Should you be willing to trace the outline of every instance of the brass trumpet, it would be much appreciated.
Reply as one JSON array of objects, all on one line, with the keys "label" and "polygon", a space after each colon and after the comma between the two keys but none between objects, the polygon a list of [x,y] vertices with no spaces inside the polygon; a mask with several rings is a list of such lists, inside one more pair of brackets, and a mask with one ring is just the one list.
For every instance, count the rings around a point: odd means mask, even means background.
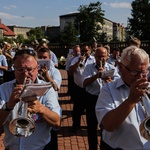
[{"label": "brass trumpet", "polygon": [[86,58],[85,54],[82,56],[84,57],[83,60],[80,61],[79,65],[80,69],[83,69],[85,64]]},{"label": "brass trumpet", "polygon": [[[19,108],[16,115],[17,117],[12,120],[9,125],[9,128],[10,132],[16,136],[21,137],[25,137],[29,136],[34,132],[35,128],[34,122],[32,118],[31,117],[32,115],[27,111],[28,105],[28,103],[27,102],[31,100],[32,100],[34,99],[26,98],[22,98],[22,99],[19,103]],[[24,84],[26,84],[26,77],[24,80]],[[31,79],[30,82],[31,84]]]},{"label": "brass trumpet", "polygon": [[63,66],[67,65],[66,64],[66,59],[63,55],[62,57],[61,55],[59,63]]},{"label": "brass trumpet", "polygon": [[145,138],[146,140],[150,141],[150,83],[147,88],[147,93],[144,94],[144,96],[142,96],[142,101],[145,108],[145,110],[147,114],[148,117],[144,119],[140,125],[140,128],[139,126],[141,136]]}]

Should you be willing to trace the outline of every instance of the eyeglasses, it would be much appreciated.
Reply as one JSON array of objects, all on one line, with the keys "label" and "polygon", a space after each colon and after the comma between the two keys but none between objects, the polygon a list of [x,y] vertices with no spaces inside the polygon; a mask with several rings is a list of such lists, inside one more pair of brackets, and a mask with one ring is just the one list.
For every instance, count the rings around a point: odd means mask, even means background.
[{"label": "eyeglasses", "polygon": [[24,67],[18,68],[14,66],[15,70],[19,73],[24,73],[26,70],[28,73],[32,73],[36,68],[37,70],[38,64],[35,68],[29,67]]},{"label": "eyeglasses", "polygon": [[147,69],[148,70],[139,71],[135,70],[131,70],[123,64],[121,65],[125,67],[124,68],[132,75],[135,76],[139,74],[146,75],[148,74],[149,70]]}]

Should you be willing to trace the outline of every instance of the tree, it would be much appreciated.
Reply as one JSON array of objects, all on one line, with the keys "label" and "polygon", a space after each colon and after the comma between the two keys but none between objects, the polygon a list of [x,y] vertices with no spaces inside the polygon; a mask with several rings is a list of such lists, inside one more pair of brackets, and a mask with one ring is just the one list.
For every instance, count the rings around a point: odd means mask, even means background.
[{"label": "tree", "polygon": [[44,37],[44,35],[41,28],[39,27],[32,29],[28,32],[27,33],[28,39],[32,42],[36,39],[40,39]]},{"label": "tree", "polygon": [[131,5],[132,5],[132,11],[131,9],[132,13],[131,14],[132,18],[128,18],[128,23],[127,30],[130,36],[133,36],[139,38],[141,40],[150,40],[150,14],[149,16],[150,9],[150,5],[149,0],[134,0]]},{"label": "tree", "polygon": [[15,41],[19,43],[24,43],[25,40],[22,34],[19,34],[16,39]]},{"label": "tree", "polygon": [[79,42],[77,37],[78,33],[78,32],[75,27],[73,22],[68,22],[67,26],[65,26],[63,30],[60,34],[60,42],[58,42],[62,45],[67,45],[65,46],[69,47]]},{"label": "tree", "polygon": [[77,17],[76,21],[75,21],[78,27],[78,29],[80,32],[80,38],[81,42],[89,42],[94,36],[96,39],[100,39],[99,38],[100,33],[98,31],[102,29],[102,25],[104,24],[103,20],[104,12],[101,8],[101,4],[99,1],[95,3],[91,3],[87,6],[88,5],[80,5],[79,10],[78,8],[79,13]]}]

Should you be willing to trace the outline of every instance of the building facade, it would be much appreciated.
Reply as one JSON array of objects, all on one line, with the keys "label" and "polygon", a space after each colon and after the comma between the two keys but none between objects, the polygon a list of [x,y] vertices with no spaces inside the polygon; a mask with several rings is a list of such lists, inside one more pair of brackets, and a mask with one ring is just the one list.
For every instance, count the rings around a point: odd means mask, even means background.
[{"label": "building facade", "polygon": [[115,23],[114,21],[113,26],[113,39],[115,39],[121,41],[125,41],[126,34],[125,31],[125,26],[124,28],[123,24]]},{"label": "building facade", "polygon": [[15,34],[16,35],[15,38],[19,35],[23,35],[24,38],[27,39],[27,32],[28,32],[32,29],[34,28],[28,27],[24,27],[13,25],[15,26],[7,26],[8,28],[12,30]]},{"label": "building facade", "polygon": [[[105,18],[103,18],[104,23],[103,25],[100,23],[99,23],[102,29],[103,30],[99,30],[98,33],[106,33],[107,37],[107,41],[110,41],[114,39],[114,38],[120,40],[120,41],[124,41],[125,39],[125,27],[124,29],[123,25],[121,25],[110,20]],[[60,18],[60,31],[62,31],[69,21],[70,22],[74,22],[76,18],[79,13],[70,13],[72,14],[61,15]]]},{"label": "building facade", "polygon": [[5,38],[3,37],[11,38],[15,38],[15,33],[5,25],[2,23],[1,18],[0,20],[0,38]]}]

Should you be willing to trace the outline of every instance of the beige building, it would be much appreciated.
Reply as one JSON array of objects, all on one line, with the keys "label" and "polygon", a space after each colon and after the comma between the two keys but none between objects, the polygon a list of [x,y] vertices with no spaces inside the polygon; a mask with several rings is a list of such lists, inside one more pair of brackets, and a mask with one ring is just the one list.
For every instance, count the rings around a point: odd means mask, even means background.
[{"label": "beige building", "polygon": [[113,40],[113,22],[105,18],[104,18],[103,22],[104,20],[104,24],[102,28],[102,32],[106,33],[107,37],[107,41],[109,41]]},{"label": "beige building", "polygon": [[12,30],[15,34],[16,36],[14,37],[17,37],[19,35],[24,35],[22,36],[26,39],[27,38],[27,34],[26,33],[30,31],[30,30],[34,28],[28,27],[24,27],[13,25],[15,26],[7,26],[8,28]]},{"label": "beige building", "polygon": [[[124,41],[125,39],[125,27],[124,29],[123,25],[120,25],[118,29],[118,26],[116,30],[116,26],[113,25],[118,23],[115,23],[112,21],[108,19],[104,18],[104,22],[103,26],[101,23],[97,23],[101,26],[102,30],[97,31],[101,34],[103,32],[107,34],[107,41],[110,41],[114,39],[114,37],[118,37],[116,38],[120,40],[120,41]],[[60,31],[62,31],[69,21],[70,22],[74,22],[76,18],[79,13],[70,13],[72,14],[61,15],[60,18]],[[114,31],[115,30],[117,31]]]},{"label": "beige building", "polygon": [[115,23],[113,23],[113,37],[114,39],[118,39],[120,41],[125,41],[125,26],[124,28],[123,24]]}]

